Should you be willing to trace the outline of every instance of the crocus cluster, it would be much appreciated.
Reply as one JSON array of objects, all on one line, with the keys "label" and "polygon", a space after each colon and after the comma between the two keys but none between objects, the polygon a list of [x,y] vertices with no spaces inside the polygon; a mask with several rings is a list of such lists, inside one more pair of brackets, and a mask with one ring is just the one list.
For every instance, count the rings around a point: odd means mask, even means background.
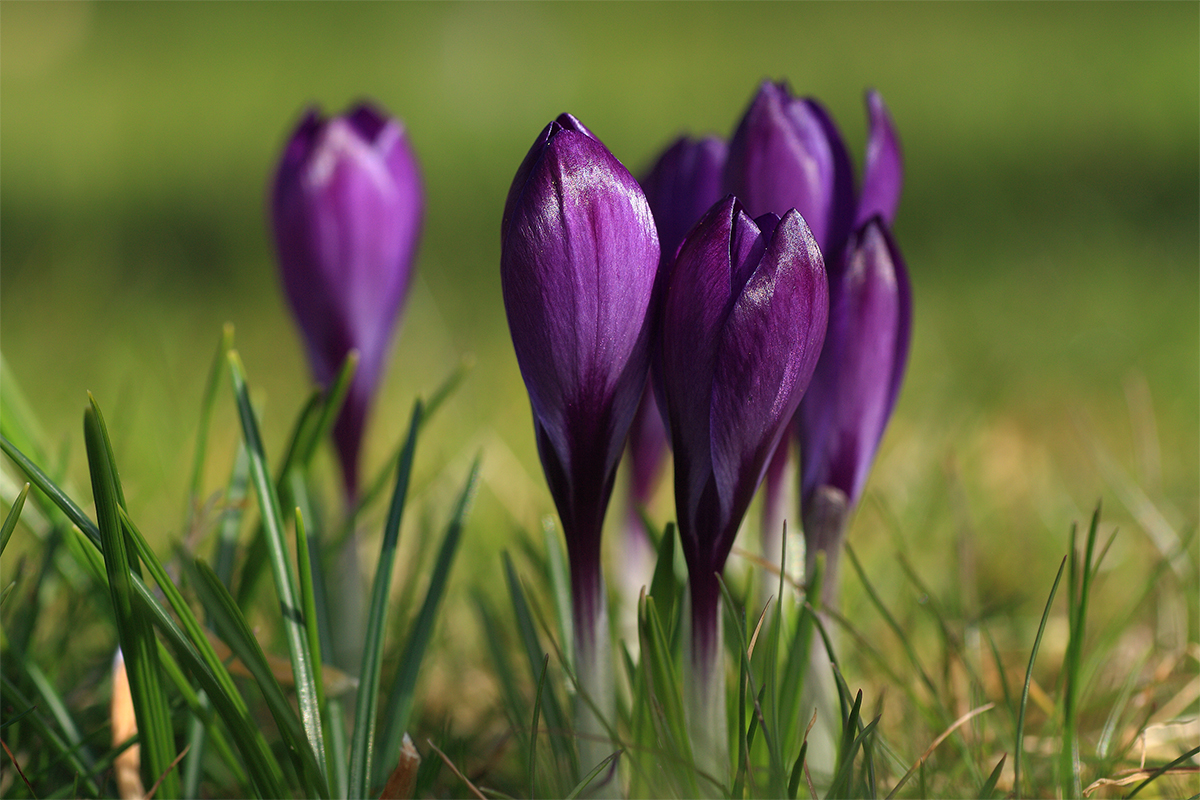
[{"label": "crocus cluster", "polygon": [[[618,461],[641,398],[641,410],[632,443],[632,499],[644,503],[667,440],[674,454],[676,504],[681,546],[689,570],[691,727],[697,755],[717,768],[724,756],[723,670],[720,643],[720,576],[743,517],[793,419],[799,420],[806,526],[812,552],[836,547],[897,395],[907,347],[910,312],[907,279],[889,230],[899,192],[901,169],[897,140],[879,96],[868,95],[871,125],[863,186],[856,190],[851,162],[831,117],[815,101],[794,99],[783,85],[764,83],[727,147],[721,139],[680,140],[665,152],[640,186],[592,133],[568,114],[544,128],[517,172],[503,212],[501,269],[504,298],[516,355],[530,398],[538,450],[564,528],[571,563],[577,670],[590,707],[608,714],[604,585],[600,567],[600,535]],[[836,491],[844,496],[836,527],[823,521]],[[595,734],[602,726],[586,712],[581,728]],[[652,396],[661,415],[662,433],[656,431]]]},{"label": "crocus cluster", "polygon": [[360,362],[333,432],[348,498],[357,496],[359,455],[370,403],[383,374],[391,336],[408,289],[420,231],[424,202],[417,162],[403,125],[370,104],[360,104],[342,115],[327,119],[314,109],[305,114],[286,145],[274,180],[270,210],[283,287],[303,335],[311,367],[317,382],[328,386],[351,351],[359,352]]}]

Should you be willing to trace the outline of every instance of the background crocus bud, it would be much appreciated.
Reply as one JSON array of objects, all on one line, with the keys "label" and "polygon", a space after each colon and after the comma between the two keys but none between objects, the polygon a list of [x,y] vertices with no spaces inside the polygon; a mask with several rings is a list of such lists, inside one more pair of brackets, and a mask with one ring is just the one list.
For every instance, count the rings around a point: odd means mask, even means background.
[{"label": "background crocus bud", "polygon": [[357,494],[359,452],[369,405],[383,374],[393,329],[408,288],[422,220],[424,202],[417,162],[402,124],[364,103],[339,116],[327,118],[310,109],[287,142],[275,179],[271,201],[271,214],[283,285],[303,335],[311,367],[318,383],[329,384],[352,349],[359,350],[360,362],[333,433],[349,498]]},{"label": "background crocus bud", "polygon": [[[612,687],[605,661],[610,656],[600,556],[601,529],[620,456],[647,378],[652,323],[651,308],[660,251],[654,224],[643,190],[619,161],[578,121],[565,113],[543,130],[519,168],[507,198],[502,226],[501,273],[504,301],[517,360],[530,397],[539,454],[564,529],[572,578],[577,669],[582,687],[602,710],[609,711]],[[587,712],[580,714],[580,727],[590,734],[604,733]],[[586,770],[600,760],[585,752]]]},{"label": "background crocus bud", "polygon": [[682,547],[688,565],[692,618],[690,703],[693,743],[716,770],[726,759],[723,680],[720,658],[720,595],[718,579],[740,523],[766,468],[767,461],[792,417],[813,372],[824,337],[828,307],[827,282],[820,252],[804,219],[793,209],[781,219],[769,214],[753,221],[732,195],[717,204],[690,233],[680,248],[666,290],[661,331],[661,381],[675,461],[676,506]]},{"label": "background crocus bud", "polygon": [[830,305],[828,329],[823,352],[798,413],[801,450],[801,492],[807,548],[807,566],[811,573],[818,551],[826,552],[825,603],[836,597],[837,565],[847,515],[861,495],[874,455],[898,396],[907,358],[911,328],[911,291],[903,260],[880,216],[867,221],[851,241],[839,272],[830,276]]},{"label": "background crocus bud", "polygon": [[849,234],[854,214],[853,168],[842,139],[826,109],[814,99],[793,97],[786,83],[767,82],[763,83],[741,120],[731,140],[724,178],[725,189],[739,197],[752,217],[770,212],[780,215],[793,207],[804,217],[822,253],[839,250]]}]

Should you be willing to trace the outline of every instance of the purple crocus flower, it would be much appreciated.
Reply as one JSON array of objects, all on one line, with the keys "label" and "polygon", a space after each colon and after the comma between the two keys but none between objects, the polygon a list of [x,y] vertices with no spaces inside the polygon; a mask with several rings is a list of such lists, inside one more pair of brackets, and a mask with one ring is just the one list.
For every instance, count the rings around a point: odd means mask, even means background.
[{"label": "purple crocus flower", "polygon": [[801,498],[807,547],[807,568],[811,574],[818,551],[826,552],[824,599],[828,604],[837,594],[837,566],[848,512],[858,503],[877,448],[897,399],[905,368],[911,332],[911,291],[904,262],[881,216],[873,216],[854,234],[836,271],[831,271],[829,324],[823,352],[797,416],[801,451]]},{"label": "purple crocus flower", "polygon": [[383,373],[391,336],[409,285],[422,221],[424,201],[418,166],[403,125],[369,104],[360,104],[341,116],[326,118],[314,109],[307,112],[287,143],[273,184],[271,214],[283,285],[302,332],[316,381],[328,386],[351,350],[359,351],[360,362],[333,432],[348,497],[355,498],[358,487],[358,458],[368,410]]},{"label": "purple crocus flower", "polygon": [[770,213],[752,220],[738,200],[730,195],[713,207],[682,243],[666,288],[661,329],[661,383],[675,462],[675,493],[681,544],[688,565],[692,620],[691,662],[695,673],[687,683],[694,694],[692,727],[700,748],[720,765],[724,752],[723,670],[720,665],[720,594],[718,580],[740,524],[774,450],[793,415],[815,367],[824,336],[828,308],[827,281],[819,248],[803,218],[793,209],[780,218]]},{"label": "purple crocus flower", "polygon": [[[659,259],[659,246],[651,213],[642,189],[620,162],[575,118],[564,113],[541,132],[516,174],[505,205],[501,244],[501,275],[504,300],[515,352],[530,397],[539,456],[564,529],[570,563],[574,609],[576,666],[583,689],[606,711],[612,687],[603,660],[608,658],[607,626],[600,558],[601,530],[619,459],[648,375],[654,286]],[[602,730],[584,713],[581,727]]]},{"label": "purple crocus flower", "polygon": [[[846,245],[853,232],[877,215],[889,226],[897,209],[903,172],[898,138],[884,103],[876,91],[868,91],[866,98],[869,130],[861,192],[854,192],[853,167],[842,139],[828,112],[814,99],[792,97],[785,83],[764,82],[740,123],[732,141],[725,176],[726,188],[743,199],[751,213],[780,212],[793,206],[810,222],[830,275],[830,325],[835,325],[836,297],[849,256]],[[768,558],[778,558],[779,538],[788,503],[785,488],[788,447],[785,441],[772,458],[765,483],[763,534],[764,551]],[[829,537],[817,534],[805,526],[809,575],[817,551],[832,545]],[[802,448],[801,458],[807,466],[822,456]],[[833,355],[821,358],[828,363],[823,372],[832,375],[837,369]],[[807,508],[814,495],[807,485],[802,490],[802,507]],[[830,570],[826,589],[833,590],[837,574]],[[800,438],[806,442],[816,434],[800,432]],[[827,337],[826,349],[835,344]],[[836,554],[829,554],[831,568]],[[810,474],[817,468],[804,466]]]},{"label": "purple crocus flower", "polygon": [[[655,221],[660,247],[658,280],[660,285],[666,280],[677,249],[687,233],[722,195],[721,183],[727,147],[723,140],[713,135],[696,139],[681,137],[664,151],[641,183]],[[628,595],[634,599],[646,583],[653,565],[653,554],[641,522],[640,510],[649,503],[663,467],[668,448],[665,427],[655,399],[655,392],[648,386],[643,395],[629,435],[629,506],[627,510],[626,569],[623,574]]]}]

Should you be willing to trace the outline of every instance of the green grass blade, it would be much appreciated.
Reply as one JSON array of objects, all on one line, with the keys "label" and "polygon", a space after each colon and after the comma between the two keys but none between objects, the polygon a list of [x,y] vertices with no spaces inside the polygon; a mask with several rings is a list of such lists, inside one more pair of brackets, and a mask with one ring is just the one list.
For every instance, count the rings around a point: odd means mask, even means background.
[{"label": "green grass blade", "polygon": [[422,404],[418,400],[414,405],[397,475],[381,546],[381,551],[374,580],[363,649],[354,728],[351,739],[349,779],[350,798],[366,797],[369,787],[376,729],[381,668],[389,593],[401,523],[404,511],[422,413]]},{"label": "green grass blade", "polygon": [[18,495],[13,501],[0,530],[0,555],[5,549],[18,521],[31,484],[26,483]]},{"label": "green grass blade", "polygon": [[[306,440],[302,441],[298,448],[299,454],[297,464],[305,471],[311,463],[321,442],[325,440],[337,419],[349,390],[360,361],[360,353],[356,350],[351,350],[347,355],[331,386],[321,394],[320,412]],[[291,460],[285,460],[285,465],[291,467]]]},{"label": "green grass blade", "polygon": [[[502,556],[510,598],[531,676],[535,681],[538,674],[538,666],[546,654],[539,642],[536,629],[524,592],[509,556],[506,551]],[[566,765],[566,774],[573,778],[578,775],[578,759],[571,738],[571,729],[557,694],[551,686],[545,694],[543,711],[547,720],[549,739],[556,758],[560,764]]]},{"label": "green grass blade", "polygon": [[[316,700],[319,708],[324,708],[325,703],[322,673],[321,646],[319,633],[313,572],[310,557],[310,549],[303,516],[298,506],[295,510],[295,529],[297,564],[302,608],[308,647],[312,660],[313,677],[316,690]],[[298,477],[298,473],[292,472],[293,477]]]},{"label": "green grass blade", "polygon": [[1004,754],[999,761],[987,779],[978,791],[976,796],[983,800],[991,800],[1005,763],[1008,754]]},{"label": "green grass blade", "polygon": [[565,667],[569,672],[574,672],[573,656],[574,652],[572,613],[572,606],[568,562],[559,536],[551,518],[547,517],[544,522],[543,533],[547,564],[557,625],[556,630]]},{"label": "green grass blade", "polygon": [[1021,760],[1024,736],[1024,722],[1032,677],[1032,671],[1059,584],[1070,555],[1067,555],[1062,561],[1054,581],[1037,631],[1027,667],[1023,689],[1019,707],[1014,754],[1014,772],[1013,789],[1014,797],[1018,800],[1022,797],[1021,776]]},{"label": "green grass blade", "polygon": [[[258,727],[251,719],[244,702],[233,686],[232,679],[209,646],[207,652],[211,660],[206,664],[192,643],[136,574],[132,579],[135,600],[142,614],[148,616],[171,645],[174,652],[201,684],[232,734],[246,763],[256,791],[260,797],[280,797],[285,794],[281,772]],[[0,436],[0,448],[79,531],[76,537],[68,537],[68,546],[78,563],[88,569],[98,582],[107,587],[108,582],[101,552],[100,534],[97,526],[62,489],[5,437]],[[224,674],[225,684],[218,683],[217,676]],[[84,537],[93,547],[81,544]],[[207,640],[196,643],[207,645]]]},{"label": "green grass blade", "polygon": [[385,714],[386,724],[376,765],[376,775],[381,780],[385,779],[389,760],[393,760],[400,750],[414,703],[415,690],[421,664],[433,633],[438,611],[459,546],[465,521],[473,500],[479,476],[480,463],[478,457],[473,464],[456,503],[434,566],[424,600],[406,642],[388,698]]},{"label": "green grass blade", "polygon": [[1147,786],[1152,782],[1170,770],[1190,760],[1200,753],[1200,745],[1182,754],[1181,756],[1157,769],[1152,773],[1141,783],[1137,785],[1133,791],[1126,795],[1124,800],[1130,800],[1137,795]]},{"label": "green grass blade", "polygon": [[239,441],[235,458],[225,493],[224,509],[222,513],[218,531],[218,538],[213,563],[214,571],[226,586],[232,590],[234,566],[241,523],[244,514],[245,502],[249,486],[249,457],[243,441]]},{"label": "green grass blade", "polygon": [[316,753],[309,743],[305,730],[271,671],[261,648],[233,598],[212,570],[202,561],[196,560],[189,571],[196,591],[218,633],[234,654],[248,669],[259,687],[270,711],[293,756],[304,789],[307,794],[328,798],[329,791],[324,775],[324,764],[319,761]]},{"label": "green grass blade", "polygon": [[565,796],[564,800],[573,800],[578,797],[583,790],[587,788],[595,778],[608,768],[611,763],[621,755],[623,751],[619,750],[613,753],[598,763],[588,774],[584,776],[574,788]]},{"label": "green grass blade", "polygon": [[672,635],[676,607],[683,589],[674,569],[676,530],[674,523],[669,521],[657,546],[655,568],[651,581],[649,593],[655,600],[656,607],[660,610],[660,619],[665,620],[668,630],[668,636]]},{"label": "green grass blade", "polygon": [[282,516],[276,491],[272,483],[263,445],[245,381],[241,360],[236,351],[230,351],[227,358],[245,441],[251,464],[251,477],[257,493],[264,533],[282,615],[282,622],[291,660],[298,703],[306,735],[324,774],[324,740],[321,728],[321,719],[313,670],[313,657],[309,650],[306,629],[290,566]]},{"label": "green grass blade", "polygon": [[[99,772],[107,767],[101,761],[91,767],[83,762],[76,747],[71,746],[41,715],[35,703],[5,674],[0,674],[0,693],[4,698],[5,706],[15,709],[24,708],[13,717],[5,722],[5,727],[22,718],[45,742],[51,752],[58,754],[77,775],[81,776],[85,787],[92,796],[100,797],[104,793],[97,779]],[[14,657],[9,655],[6,660]]]},{"label": "green grass blade", "polygon": [[530,741],[528,761],[529,789],[530,800],[535,797],[535,787],[537,760],[536,755],[537,736],[540,717],[542,695],[545,688],[545,681],[549,663],[549,654],[546,654],[543,660],[543,666],[538,682],[533,711],[532,721],[530,729]]},{"label": "green grass blade", "polygon": [[223,329],[216,353],[209,370],[202,396],[191,475],[184,528],[185,531],[192,528],[194,516],[201,501],[203,474],[207,451],[208,436],[218,391],[228,352],[233,347],[233,326],[227,323]]},{"label": "green grass blade", "polygon": [[119,512],[123,505],[123,497],[102,415],[93,397],[84,415],[85,440],[105,564],[121,647],[124,654],[141,745],[143,781],[149,786],[162,777],[159,789],[163,798],[179,797],[181,789],[179,775],[171,768],[176,754],[174,742],[173,722],[163,685],[156,640],[148,618],[134,605],[132,584],[135,573],[134,560],[130,558]]},{"label": "green grass blade", "polygon": [[1096,566],[1093,562],[1101,507],[1097,505],[1089,525],[1083,558],[1078,564],[1074,547],[1075,532],[1072,528],[1071,574],[1069,603],[1070,635],[1064,662],[1063,740],[1060,755],[1060,779],[1064,797],[1078,797],[1082,795],[1082,768],[1079,751],[1078,724],[1078,703],[1081,683],[1082,653],[1086,629],[1086,620],[1090,590]]}]

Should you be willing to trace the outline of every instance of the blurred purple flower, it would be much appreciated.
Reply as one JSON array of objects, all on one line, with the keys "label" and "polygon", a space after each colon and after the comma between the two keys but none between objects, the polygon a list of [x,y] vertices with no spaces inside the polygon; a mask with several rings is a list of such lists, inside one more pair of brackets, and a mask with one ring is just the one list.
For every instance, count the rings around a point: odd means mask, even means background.
[{"label": "blurred purple flower", "polygon": [[[876,91],[867,92],[868,136],[861,191],[855,195],[852,165],[843,141],[828,112],[814,99],[792,97],[786,84],[764,82],[740,123],[732,141],[725,174],[726,188],[743,199],[751,213],[780,212],[795,207],[810,224],[826,261],[830,284],[830,332],[812,387],[801,406],[802,410],[819,402],[833,404],[847,402],[831,387],[818,392],[818,384],[834,382],[841,360],[831,349],[843,346],[831,335],[835,326],[840,330],[859,322],[839,320],[838,294],[846,282],[843,275],[852,257],[847,245],[852,233],[877,216],[886,228],[893,220],[899,200],[903,170],[899,142],[886,107]],[[785,492],[783,485],[788,448],[781,446],[772,460],[767,478],[763,536],[766,556],[777,559]],[[828,442],[829,438],[810,429],[800,430],[802,469],[802,508],[809,509],[814,497],[816,475],[830,468],[818,466],[816,462],[831,457],[827,444],[818,448],[815,441]],[[805,526],[810,570],[817,551],[833,543]],[[860,472],[863,480],[886,420],[884,416]],[[808,419],[829,418],[833,411],[808,412]]]},{"label": "blurred purple flower", "polygon": [[693,622],[693,662],[708,663],[716,652],[720,596],[717,574],[722,570],[742,518],[763,475],[768,460],[793,415],[815,367],[825,332],[828,306],[827,282],[820,252],[805,221],[794,209],[780,219],[771,213],[752,220],[737,199],[729,196],[715,206],[683,241],[667,286],[661,327],[662,367],[661,381],[675,461],[676,506],[682,546],[689,569]]},{"label": "blurred purple flower", "polygon": [[830,274],[830,314],[824,348],[811,383],[797,414],[801,449],[801,498],[808,549],[808,567],[811,572],[818,551],[826,551],[827,594],[831,599],[836,588],[836,566],[847,512],[858,503],[877,448],[897,399],[905,368],[911,331],[911,291],[904,263],[881,216],[871,217],[851,240],[839,270]]},{"label": "blurred purple flower", "polygon": [[383,373],[391,336],[409,286],[423,215],[424,201],[417,162],[403,125],[369,104],[360,104],[341,116],[326,118],[314,109],[307,112],[286,145],[275,177],[271,201],[271,214],[283,285],[304,337],[311,368],[318,383],[329,385],[352,349],[359,351],[360,363],[333,432],[348,497],[355,498],[358,487],[358,459],[368,410]]},{"label": "blurred purple flower", "polygon": [[653,219],[642,189],[620,162],[576,119],[564,113],[542,131],[518,170],[507,198],[502,225],[501,272],[504,301],[517,360],[530,397],[539,456],[565,532],[571,571],[577,646],[582,663],[596,656],[598,620],[604,619],[604,588],[601,576],[601,530],[617,467],[648,374],[654,287],[660,252]]}]

